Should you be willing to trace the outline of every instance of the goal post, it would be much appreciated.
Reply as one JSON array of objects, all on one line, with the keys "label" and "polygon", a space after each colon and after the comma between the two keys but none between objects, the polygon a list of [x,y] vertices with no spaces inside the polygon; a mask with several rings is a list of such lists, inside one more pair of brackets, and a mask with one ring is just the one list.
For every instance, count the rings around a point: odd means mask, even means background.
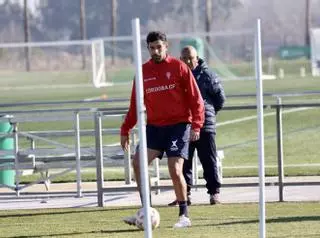
[{"label": "goal post", "polygon": [[[222,81],[233,80],[255,80],[254,63],[254,46],[255,32],[253,28],[247,29],[227,30],[216,32],[194,32],[176,33],[166,34],[170,45],[169,54],[179,58],[181,50],[185,45],[190,45],[194,41],[201,46],[197,49],[201,57],[204,57],[210,68],[218,74]],[[107,82],[111,81],[113,85],[122,84],[131,84],[134,73],[133,58],[132,51],[133,45],[132,34],[125,36],[120,36],[112,37],[110,36],[98,38],[103,40],[105,49],[106,59],[108,63],[114,51],[116,52],[116,65],[110,63],[110,67],[106,66]],[[146,61],[150,58],[145,41],[146,36],[141,34],[142,60]],[[271,71],[267,75],[263,74],[263,79],[276,79],[275,72]]]},{"label": "goal post", "polygon": [[[98,88],[111,85],[110,81],[107,84],[106,68],[105,45],[102,39],[98,38],[96,39],[84,40],[62,41],[25,42],[13,43],[0,43],[0,73],[9,72],[16,76],[20,80],[19,84],[26,84],[31,85],[34,80],[37,86],[41,85],[46,86],[46,80],[41,79],[40,74],[43,72],[50,73],[50,79],[55,84],[51,86],[66,86],[74,85],[90,86],[88,82],[95,87]],[[23,73],[27,70],[30,75],[34,74],[33,80],[24,80],[28,76]],[[25,62],[27,60],[30,65],[26,70]],[[29,54],[27,59],[25,53],[26,48]],[[39,75],[33,73],[39,72]],[[87,65],[90,67],[82,67]]]},{"label": "goal post", "polygon": [[97,88],[104,87],[110,85],[110,82],[109,85],[106,81],[105,62],[105,58],[104,41],[101,39],[96,39],[98,40],[93,40],[91,44],[92,56],[92,79],[93,85]]},{"label": "goal post", "polygon": [[320,76],[320,28],[315,28],[310,30],[311,50],[311,66],[312,76]]}]

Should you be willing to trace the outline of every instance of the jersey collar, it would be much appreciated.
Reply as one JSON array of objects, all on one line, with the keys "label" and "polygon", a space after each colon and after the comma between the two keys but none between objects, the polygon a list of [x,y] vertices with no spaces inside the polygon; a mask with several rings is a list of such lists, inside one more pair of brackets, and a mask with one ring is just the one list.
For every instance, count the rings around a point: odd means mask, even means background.
[{"label": "jersey collar", "polygon": [[[166,58],[159,64],[164,63],[170,63],[172,59],[172,57],[171,56],[167,54]],[[150,61],[152,64],[156,64],[151,58]]]}]

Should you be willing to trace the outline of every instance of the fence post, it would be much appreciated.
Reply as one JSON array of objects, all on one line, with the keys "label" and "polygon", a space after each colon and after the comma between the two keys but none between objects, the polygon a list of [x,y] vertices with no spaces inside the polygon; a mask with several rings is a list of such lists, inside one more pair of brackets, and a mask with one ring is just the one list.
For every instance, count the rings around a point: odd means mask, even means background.
[{"label": "fence post", "polygon": [[19,146],[18,139],[18,127],[16,122],[15,121],[12,125],[13,131],[12,129],[13,134],[14,146],[14,150],[15,168],[15,176],[16,174],[15,181],[15,187],[16,195],[19,196],[20,196],[20,190],[19,185],[20,181],[19,172],[19,154],[18,156],[19,149],[18,144]]},{"label": "fence post", "polygon": [[[131,149],[135,150],[136,142],[136,133],[134,129],[132,129],[130,133],[130,135],[128,149],[127,151],[124,151],[124,166],[125,180],[125,184],[131,184],[132,182],[132,177],[131,160]],[[122,116],[122,121],[126,120],[125,119],[125,115]]]},{"label": "fence post", "polygon": [[282,121],[282,113],[281,98],[279,97],[278,96],[277,101],[276,115],[277,133],[277,146],[278,166],[278,179],[279,197],[279,201],[282,202],[284,201],[283,195],[284,183],[283,185],[284,180],[283,161],[283,140]]},{"label": "fence post", "polygon": [[82,197],[82,190],[81,171],[81,160],[80,141],[80,126],[79,113],[77,110],[74,115],[74,123],[75,141],[75,147],[76,163],[76,167],[77,185],[77,196],[78,198]]},{"label": "fence post", "polygon": [[34,150],[36,145],[35,144],[35,140],[32,138],[28,138],[30,141],[30,149],[33,150]]},{"label": "fence post", "polygon": [[130,135],[131,139],[129,139],[129,143],[127,151],[124,151],[124,164],[125,180],[125,184],[131,184],[132,179],[131,172],[131,144],[132,142],[134,146],[135,136],[134,132],[131,132]]},{"label": "fence post", "polygon": [[100,112],[96,112],[94,117],[95,125],[95,137],[96,157],[96,166],[97,186],[98,206],[103,208],[104,204],[103,183],[104,182],[103,165],[103,159],[102,140],[102,133],[101,116]]},{"label": "fence post", "polygon": [[[160,187],[160,173],[159,158],[156,158],[153,162],[153,167],[155,175],[155,186],[159,187],[157,188],[155,193],[158,194],[160,194],[160,190],[159,185]],[[150,182],[150,187],[152,187],[151,183]]]},{"label": "fence post", "polygon": [[196,192],[199,189],[197,188],[199,175],[198,170],[198,154],[196,149],[194,152],[192,167],[193,173],[193,184],[195,187]]}]

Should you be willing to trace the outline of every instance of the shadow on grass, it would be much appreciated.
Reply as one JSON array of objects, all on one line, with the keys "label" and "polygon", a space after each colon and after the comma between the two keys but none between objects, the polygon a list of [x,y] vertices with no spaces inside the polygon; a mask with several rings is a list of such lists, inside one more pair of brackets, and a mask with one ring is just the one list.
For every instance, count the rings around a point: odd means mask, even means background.
[{"label": "shadow on grass", "polygon": [[123,233],[140,232],[140,230],[136,229],[117,230],[103,230],[97,231],[79,232],[61,233],[50,234],[44,235],[34,235],[18,236],[8,236],[4,238],[8,238],[13,237],[18,238],[30,238],[47,237],[66,236],[74,236],[81,235],[100,234],[105,234],[120,233],[118,234]]},{"label": "shadow on grass", "polygon": [[[95,208],[91,208],[87,210],[83,210],[77,211],[79,210],[61,211],[57,210],[54,208],[49,212],[43,212],[39,211],[39,213],[35,212],[33,212],[22,214],[6,214],[0,215],[0,218],[4,218],[23,217],[31,217],[38,216],[53,215],[72,214],[91,213],[100,212],[119,211],[124,210],[137,209],[134,207],[122,207],[118,208]],[[72,209],[74,208],[69,208]]]},{"label": "shadow on grass", "polygon": [[[301,234],[297,235],[295,235],[289,234],[291,235],[277,236],[279,235],[275,236],[270,235],[270,238],[301,238]],[[315,234],[305,234],[304,233],[303,238],[319,238],[319,233]]]},{"label": "shadow on grass", "polygon": [[[296,216],[294,217],[282,217],[266,219],[266,223],[281,223],[296,222],[315,221],[320,221],[320,216]],[[254,220],[235,221],[230,222],[226,222],[215,224],[223,226],[226,225],[245,224],[258,223],[259,221],[258,219],[254,219]]]}]

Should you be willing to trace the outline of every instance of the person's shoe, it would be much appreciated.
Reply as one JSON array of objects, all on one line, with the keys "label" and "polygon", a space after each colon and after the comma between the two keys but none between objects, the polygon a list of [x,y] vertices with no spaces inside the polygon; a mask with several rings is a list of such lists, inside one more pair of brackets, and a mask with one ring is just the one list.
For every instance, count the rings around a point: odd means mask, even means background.
[{"label": "person's shoe", "polygon": [[219,198],[219,194],[217,193],[215,194],[211,194],[210,197],[210,203],[211,205],[220,204],[221,203]]},{"label": "person's shoe", "polygon": [[185,216],[186,215],[181,215],[183,216],[180,216],[178,221],[174,226],[174,228],[180,228],[191,227],[191,222],[190,218]]},{"label": "person's shoe", "polygon": [[128,216],[130,217],[126,217],[123,219],[123,223],[124,222],[127,224],[132,225],[136,225],[136,217],[134,216]]},{"label": "person's shoe", "polygon": [[[177,198],[176,200],[175,200],[172,202],[167,205],[169,206],[177,206],[178,204]],[[191,202],[191,198],[189,195],[187,198],[187,204],[189,207],[192,203]]]}]

